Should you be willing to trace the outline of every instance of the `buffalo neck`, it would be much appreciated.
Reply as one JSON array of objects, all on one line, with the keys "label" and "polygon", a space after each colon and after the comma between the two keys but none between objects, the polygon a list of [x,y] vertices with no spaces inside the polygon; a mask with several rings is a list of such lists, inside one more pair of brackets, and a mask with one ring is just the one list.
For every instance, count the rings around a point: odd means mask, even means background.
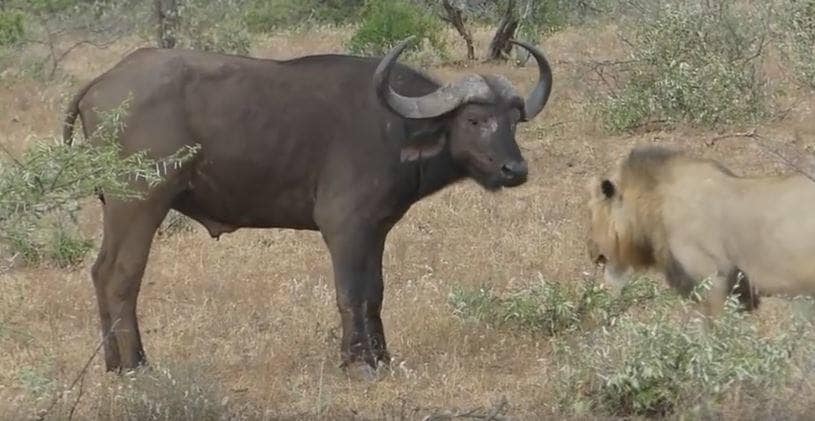
[{"label": "buffalo neck", "polygon": [[414,181],[415,187],[413,201],[417,201],[438,191],[464,178],[466,174],[454,160],[451,154],[447,126],[437,121],[415,121],[406,124],[406,135],[405,142],[422,141],[433,139],[438,142],[443,142],[441,151],[430,156],[420,158],[404,164],[409,175]]}]

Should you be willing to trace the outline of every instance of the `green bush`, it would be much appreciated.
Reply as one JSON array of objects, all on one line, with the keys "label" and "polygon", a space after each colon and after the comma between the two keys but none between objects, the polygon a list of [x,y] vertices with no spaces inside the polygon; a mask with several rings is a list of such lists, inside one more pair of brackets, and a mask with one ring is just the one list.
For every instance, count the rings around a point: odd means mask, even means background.
[{"label": "green bush", "polygon": [[249,6],[245,17],[247,28],[252,32],[268,32],[286,27],[292,27],[297,25],[309,18],[312,9],[311,4],[307,1],[287,0],[255,0]]},{"label": "green bush", "polygon": [[664,415],[676,412],[681,408],[700,408],[714,406],[730,394],[739,393],[739,398],[751,401],[772,395],[787,380],[797,356],[805,360],[812,357],[810,325],[802,320],[790,322],[791,329],[767,337],[759,333],[754,316],[737,310],[738,302],[732,297],[724,314],[707,327],[702,317],[683,322],[675,319],[677,310],[686,304],[675,293],[633,314],[622,315],[613,326],[586,332],[581,335],[555,341],[555,365],[561,369],[556,378],[556,399],[563,412],[593,412],[611,416]]},{"label": "green bush", "polygon": [[747,15],[734,8],[731,0],[714,0],[709,7],[690,0],[667,4],[659,7],[654,16],[648,14],[632,19],[631,27],[632,38],[626,41],[631,46],[630,77],[617,93],[612,93],[604,105],[605,123],[611,131],[627,130],[654,120],[671,123],[684,122],[701,126],[745,122],[764,116],[767,106],[763,79],[760,74],[760,55],[766,33],[758,15],[754,11]]},{"label": "green bush", "polygon": [[48,258],[59,266],[63,268],[75,266],[81,262],[92,248],[94,243],[91,240],[83,238],[79,232],[72,226],[70,226],[66,223],[52,229],[50,241],[46,244]]},{"label": "green bush", "polygon": [[248,54],[251,46],[251,41],[243,12],[244,2],[240,0],[187,0],[179,5],[180,28],[178,29],[177,46],[180,47],[206,51],[241,54]]},{"label": "green bush", "polygon": [[16,11],[4,11],[0,10],[0,46],[11,46],[17,44],[23,39],[24,33],[24,22],[23,15]]},{"label": "green bush", "polygon": [[368,0],[363,8],[361,24],[348,43],[349,50],[354,54],[371,55],[382,55],[399,42],[411,35],[416,36],[418,42],[413,43],[408,49],[412,51],[417,51],[426,40],[439,53],[444,53],[444,44],[440,36],[442,29],[441,21],[431,14],[427,13],[419,7],[402,0]]},{"label": "green bush", "polygon": [[784,52],[793,70],[798,81],[810,87],[815,88],[815,43],[815,0],[785,0],[781,12],[781,25],[783,36]]},{"label": "green bush", "polygon": [[295,28],[313,22],[337,24],[346,23],[358,14],[363,4],[362,0],[253,0],[248,7],[245,19],[248,29],[253,32],[270,32],[275,30]]},{"label": "green bush", "polygon": [[603,325],[611,323],[631,307],[642,303],[656,296],[657,292],[655,284],[645,278],[632,281],[624,287],[619,295],[613,296],[593,282],[578,284],[556,283],[543,281],[529,288],[502,297],[485,288],[474,291],[456,290],[450,295],[449,300],[454,309],[454,314],[462,318],[486,323],[497,327],[517,329],[550,336],[573,331],[592,325]]}]

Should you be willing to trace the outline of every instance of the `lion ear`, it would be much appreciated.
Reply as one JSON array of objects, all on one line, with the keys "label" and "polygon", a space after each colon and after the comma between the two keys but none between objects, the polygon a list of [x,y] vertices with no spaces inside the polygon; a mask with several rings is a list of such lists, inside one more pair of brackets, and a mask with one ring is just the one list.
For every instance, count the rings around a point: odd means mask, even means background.
[{"label": "lion ear", "polygon": [[601,183],[601,190],[603,194],[604,194],[606,198],[611,198],[615,195],[616,189],[615,185],[609,180],[608,179],[604,179]]}]

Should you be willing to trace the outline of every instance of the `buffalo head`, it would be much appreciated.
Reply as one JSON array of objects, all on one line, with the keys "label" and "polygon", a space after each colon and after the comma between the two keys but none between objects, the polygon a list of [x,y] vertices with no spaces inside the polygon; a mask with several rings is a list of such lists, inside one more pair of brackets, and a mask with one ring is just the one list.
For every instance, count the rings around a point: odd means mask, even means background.
[{"label": "buffalo head", "polygon": [[398,57],[412,39],[411,37],[397,45],[382,59],[374,74],[374,87],[380,100],[388,109],[407,119],[432,119],[442,124],[445,134],[440,141],[449,143],[438,145],[427,154],[437,153],[447,146],[456,164],[462,167],[470,177],[489,190],[520,185],[527,180],[528,168],[515,139],[515,129],[518,122],[529,121],[541,112],[548,100],[552,84],[552,76],[550,67],[542,52],[532,45],[518,41],[510,41],[529,51],[536,60],[539,68],[539,79],[536,86],[524,101],[505,77],[497,75],[468,75],[458,81],[439,88],[435,92],[419,97],[408,97],[395,92],[389,82],[390,72]]}]

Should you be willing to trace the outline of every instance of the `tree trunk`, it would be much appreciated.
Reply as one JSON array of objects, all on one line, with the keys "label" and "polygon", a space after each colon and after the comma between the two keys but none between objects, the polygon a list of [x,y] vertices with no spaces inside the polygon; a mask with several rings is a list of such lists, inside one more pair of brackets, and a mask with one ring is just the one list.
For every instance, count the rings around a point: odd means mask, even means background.
[{"label": "tree trunk", "polygon": [[508,0],[507,4],[507,8],[501,20],[493,38],[490,44],[487,56],[487,60],[507,60],[513,45],[508,42],[514,35],[519,23],[519,19],[515,9],[515,0]]},{"label": "tree trunk", "polygon": [[443,0],[443,6],[447,15],[443,19],[453,25],[457,31],[465,41],[467,50],[467,60],[475,60],[474,45],[472,35],[465,26],[463,14],[461,10],[452,6],[449,0]]},{"label": "tree trunk", "polygon": [[173,48],[176,44],[176,36],[179,22],[178,5],[178,0],[155,0],[155,5],[157,20],[157,42],[159,47],[164,48]]},{"label": "tree trunk", "polygon": [[[536,22],[533,21],[539,13],[537,8],[542,7],[538,1],[539,0],[526,0],[520,7],[522,11],[519,17],[519,23],[515,32],[519,33],[519,37],[523,40],[529,42],[538,42],[538,38],[537,34],[529,36],[529,38],[525,40],[524,31],[527,31],[528,36],[530,31],[533,33],[540,30]],[[531,56],[527,50],[520,48],[515,48],[515,58],[517,66],[524,66]]]}]

